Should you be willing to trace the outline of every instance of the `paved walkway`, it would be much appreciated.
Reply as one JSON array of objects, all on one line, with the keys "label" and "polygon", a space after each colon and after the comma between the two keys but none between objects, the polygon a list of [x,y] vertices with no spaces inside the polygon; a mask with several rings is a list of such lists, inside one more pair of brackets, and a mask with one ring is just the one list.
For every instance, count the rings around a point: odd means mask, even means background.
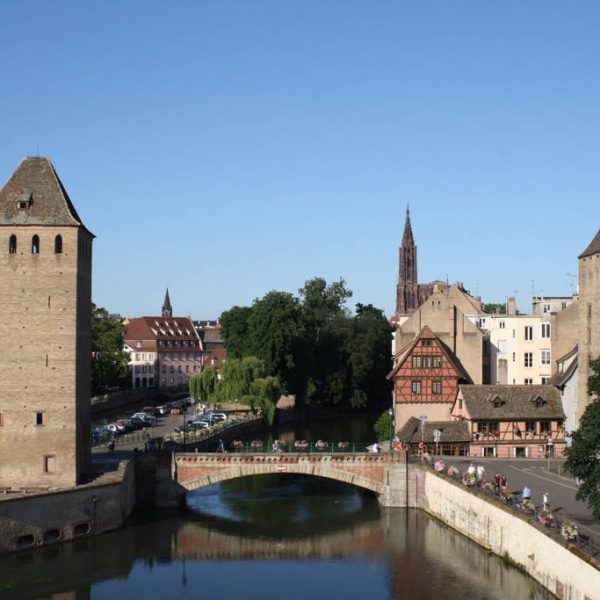
[{"label": "paved walkway", "polygon": [[[580,533],[590,536],[600,546],[600,523],[595,520],[587,504],[576,499],[577,486],[572,479],[547,471],[548,460],[522,459],[470,459],[462,457],[443,457],[447,465],[455,465],[462,470],[466,470],[470,462],[483,465],[485,469],[485,479],[492,480],[496,472],[506,475],[508,488],[514,494],[520,494],[525,484],[532,490],[532,502],[537,506],[541,506],[543,493],[549,493],[550,510],[558,516],[569,519],[577,523]],[[564,464],[564,460],[555,459],[551,462],[552,472]]]}]

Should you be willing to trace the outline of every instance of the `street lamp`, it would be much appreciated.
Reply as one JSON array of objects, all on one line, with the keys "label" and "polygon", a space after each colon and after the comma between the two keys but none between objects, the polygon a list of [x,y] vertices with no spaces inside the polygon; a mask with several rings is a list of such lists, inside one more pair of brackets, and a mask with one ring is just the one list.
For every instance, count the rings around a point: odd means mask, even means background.
[{"label": "street lamp", "polygon": [[390,418],[390,449],[389,447],[390,454],[393,450],[393,446],[394,428],[395,423],[394,422],[394,413],[393,408],[389,408],[388,410],[388,414]]}]

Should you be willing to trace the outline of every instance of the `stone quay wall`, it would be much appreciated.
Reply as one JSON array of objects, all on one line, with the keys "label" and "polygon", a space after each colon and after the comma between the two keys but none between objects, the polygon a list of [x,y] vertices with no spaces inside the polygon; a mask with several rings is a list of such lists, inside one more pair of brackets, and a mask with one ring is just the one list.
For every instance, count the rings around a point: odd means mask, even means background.
[{"label": "stone quay wall", "polygon": [[515,564],[555,595],[562,600],[600,600],[600,563],[583,554],[574,546],[560,543],[535,524],[530,522],[526,516],[522,516],[486,497],[469,490],[460,484],[440,476],[434,472],[419,466],[411,465],[409,472],[409,504],[421,509],[485,548]]},{"label": "stone quay wall", "polygon": [[0,555],[102,533],[121,527],[135,506],[135,491],[134,466],[131,461],[122,461],[117,470],[99,477],[96,481],[71,488],[41,492],[12,494],[0,494]]}]

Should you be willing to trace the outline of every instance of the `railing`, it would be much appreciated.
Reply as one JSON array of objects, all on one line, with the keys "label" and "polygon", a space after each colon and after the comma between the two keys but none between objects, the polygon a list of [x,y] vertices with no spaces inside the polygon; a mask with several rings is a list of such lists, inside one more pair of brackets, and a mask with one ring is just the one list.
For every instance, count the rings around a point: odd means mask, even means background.
[{"label": "railing", "polygon": [[[467,471],[461,471],[457,469],[457,475],[449,475],[449,469],[454,466],[440,458],[432,460],[426,456],[410,455],[408,461],[414,463],[419,462],[436,473],[440,477],[461,483],[473,492],[483,495],[492,500],[510,508],[516,513],[527,516],[539,526],[543,527],[547,534],[562,542],[567,542],[574,545],[593,558],[600,559],[600,544],[590,536],[579,533],[572,539],[566,539],[561,533],[564,527],[568,528],[577,527],[577,522],[546,511],[531,504],[532,509],[524,510],[522,500],[505,488],[501,488],[491,481],[483,479],[477,479],[477,475],[467,477]],[[440,462],[444,462],[444,469],[440,468]],[[551,515],[550,519],[546,518],[547,513]]]},{"label": "railing", "polygon": [[[179,444],[194,444],[209,440],[212,438],[217,437],[242,424],[255,421],[259,421],[263,418],[256,415],[245,415],[238,417],[233,417],[215,424],[208,428],[199,430],[195,432],[191,431],[183,433],[171,433],[164,436],[163,441],[168,442],[173,441]],[[154,428],[149,427],[141,431],[118,434],[107,432],[102,435],[92,437],[92,447],[115,447],[140,443],[144,444],[155,437]],[[191,421],[193,418],[185,419]]]},{"label": "railing", "polygon": [[224,451],[233,454],[309,454],[321,455],[324,454],[375,453],[368,450],[364,443],[349,442],[345,441],[337,442],[308,442],[299,445],[292,443],[269,444],[260,440],[249,441],[234,441],[224,446]]}]

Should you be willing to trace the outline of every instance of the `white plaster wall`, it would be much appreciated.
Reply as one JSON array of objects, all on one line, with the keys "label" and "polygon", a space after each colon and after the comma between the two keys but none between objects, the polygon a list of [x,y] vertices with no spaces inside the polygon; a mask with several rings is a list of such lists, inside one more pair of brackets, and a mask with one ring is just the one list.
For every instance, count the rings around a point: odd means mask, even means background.
[{"label": "white plaster wall", "polygon": [[580,558],[566,546],[548,536],[519,515],[465,489],[429,471],[413,469],[413,473],[419,480],[418,501],[419,507],[496,554],[507,558],[518,565],[549,590],[564,600],[600,600],[600,571],[591,564]]}]

